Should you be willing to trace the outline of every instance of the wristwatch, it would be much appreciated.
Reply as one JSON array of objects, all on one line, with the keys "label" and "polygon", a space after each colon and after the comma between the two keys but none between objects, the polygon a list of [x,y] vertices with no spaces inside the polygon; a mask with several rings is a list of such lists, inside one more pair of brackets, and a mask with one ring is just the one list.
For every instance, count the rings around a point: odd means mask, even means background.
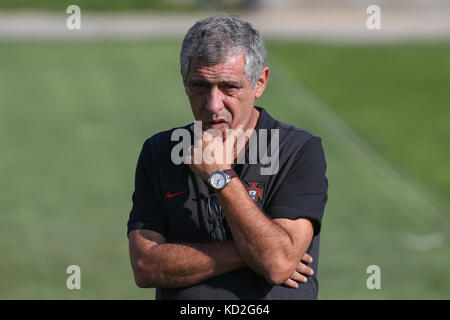
[{"label": "wristwatch", "polygon": [[229,170],[218,170],[213,172],[210,176],[208,180],[208,184],[213,191],[217,192],[223,189],[230,182],[233,177],[237,177],[238,176],[236,172],[232,169],[227,169]]}]

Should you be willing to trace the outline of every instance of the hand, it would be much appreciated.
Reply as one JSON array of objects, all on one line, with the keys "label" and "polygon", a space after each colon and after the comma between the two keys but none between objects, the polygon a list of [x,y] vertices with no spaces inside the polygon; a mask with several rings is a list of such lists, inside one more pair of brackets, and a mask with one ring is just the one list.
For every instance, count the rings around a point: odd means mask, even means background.
[{"label": "hand", "polygon": [[298,283],[296,282],[306,283],[307,281],[307,277],[313,275],[313,270],[305,264],[309,264],[312,263],[313,259],[312,258],[309,254],[305,253],[298,265],[296,269],[288,280],[285,281],[284,284],[285,285],[292,288],[298,288]]},{"label": "hand", "polygon": [[[194,173],[205,181],[207,181],[209,177],[214,171],[231,169],[237,156],[245,147],[245,139],[243,143],[239,143],[240,139],[244,138],[244,132],[241,126],[236,129],[226,133],[230,136],[223,137],[222,133],[218,130],[211,130],[203,131],[201,137],[196,137],[191,153],[189,161],[189,167]],[[197,157],[201,155],[201,160]]]}]

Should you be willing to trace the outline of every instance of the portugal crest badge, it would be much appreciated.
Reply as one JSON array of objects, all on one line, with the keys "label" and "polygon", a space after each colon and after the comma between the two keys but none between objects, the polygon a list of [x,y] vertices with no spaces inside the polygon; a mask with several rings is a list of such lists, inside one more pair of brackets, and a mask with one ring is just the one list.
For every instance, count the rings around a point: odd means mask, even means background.
[{"label": "portugal crest badge", "polygon": [[263,187],[260,183],[256,182],[249,182],[249,186],[247,189],[248,192],[253,201],[255,201],[262,200],[263,194]]}]

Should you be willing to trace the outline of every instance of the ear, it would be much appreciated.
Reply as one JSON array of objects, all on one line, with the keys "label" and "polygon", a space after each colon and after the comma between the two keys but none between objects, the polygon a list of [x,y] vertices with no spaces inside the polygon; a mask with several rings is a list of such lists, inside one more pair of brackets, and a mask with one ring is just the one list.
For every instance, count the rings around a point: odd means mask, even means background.
[{"label": "ear", "polygon": [[182,68],[180,66],[180,72],[182,79],[182,80],[184,84],[183,72]]},{"label": "ear", "polygon": [[262,96],[263,92],[264,92],[267,85],[268,80],[269,76],[269,69],[268,67],[264,67],[262,70],[256,86],[255,93],[255,99],[257,99]]},{"label": "ear", "polygon": [[187,88],[184,83],[183,75],[183,71],[181,67],[180,68],[180,73],[182,78],[182,82],[184,87],[185,93],[188,94],[187,89]]}]

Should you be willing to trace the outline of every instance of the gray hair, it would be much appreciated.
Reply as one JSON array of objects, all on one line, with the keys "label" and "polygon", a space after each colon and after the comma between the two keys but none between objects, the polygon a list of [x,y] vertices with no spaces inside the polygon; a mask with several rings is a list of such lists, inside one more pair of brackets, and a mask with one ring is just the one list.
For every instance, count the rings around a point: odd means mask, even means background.
[{"label": "gray hair", "polygon": [[188,74],[190,57],[194,57],[212,64],[216,64],[224,61],[237,54],[245,54],[245,75],[250,78],[252,87],[255,88],[262,70],[266,65],[266,53],[263,40],[259,32],[253,28],[251,24],[242,20],[236,16],[225,14],[220,14],[199,21],[193,26],[189,30],[184,38],[180,55],[180,63],[182,71],[184,85],[186,85],[186,79]]}]

